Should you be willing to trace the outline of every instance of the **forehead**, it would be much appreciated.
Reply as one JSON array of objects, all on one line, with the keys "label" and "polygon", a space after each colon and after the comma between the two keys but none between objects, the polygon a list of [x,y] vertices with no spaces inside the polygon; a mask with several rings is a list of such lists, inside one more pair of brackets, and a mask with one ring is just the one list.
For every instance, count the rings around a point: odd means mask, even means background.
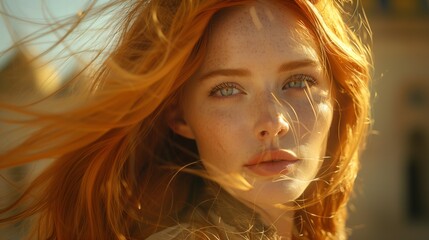
[{"label": "forehead", "polygon": [[220,65],[233,62],[238,58],[242,63],[244,59],[250,59],[267,55],[277,55],[284,58],[311,58],[318,60],[319,52],[312,34],[305,26],[300,18],[293,10],[281,5],[269,3],[265,2],[258,2],[238,7],[223,10],[214,17],[210,31],[208,49],[204,68],[213,64]]}]

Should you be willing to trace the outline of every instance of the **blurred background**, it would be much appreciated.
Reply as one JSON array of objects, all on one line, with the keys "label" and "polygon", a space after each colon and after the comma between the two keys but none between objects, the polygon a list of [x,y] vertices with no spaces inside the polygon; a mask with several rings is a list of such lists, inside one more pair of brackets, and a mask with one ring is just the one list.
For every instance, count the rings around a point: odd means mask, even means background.
[{"label": "blurred background", "polygon": [[[372,240],[386,239],[397,240],[429,240],[429,0],[361,0],[373,31],[373,48],[375,64],[374,80],[372,84],[373,125],[362,160],[362,168],[357,180],[355,194],[350,205],[349,227],[352,232],[351,240],[365,239]],[[79,61],[68,57],[70,50],[77,49],[84,44],[88,46],[100,46],[110,35],[101,36],[99,31],[85,32],[86,37],[57,47],[47,57],[32,61],[33,57],[44,51],[59,36],[54,34],[42,34],[41,38],[19,51],[8,52],[0,57],[0,98],[18,102],[24,101],[30,93],[36,98],[53,91],[62,83],[75,76]],[[2,7],[21,19],[3,19],[0,23],[0,52],[12,44],[14,38],[22,38],[46,28],[46,17],[53,19],[68,16],[79,16],[88,4],[87,0],[68,1],[64,0],[2,0]],[[4,170],[0,173],[12,179],[25,181],[28,172],[37,172],[38,165]],[[0,239],[20,239],[18,225],[9,229],[6,237],[6,230],[0,233]],[[0,196],[11,196],[18,193],[0,181]],[[106,19],[100,18],[92,22],[92,29],[102,29]],[[0,151],[7,146],[11,139],[0,139]],[[59,61],[45,60],[54,58]],[[13,30],[11,35],[8,30]]]},{"label": "blurred background", "polygon": [[418,240],[429,239],[429,0],[362,0],[373,32],[373,48],[375,64],[375,69],[373,85],[373,130],[368,139],[367,146],[362,158],[362,167],[356,183],[356,196],[352,202],[349,225],[353,230],[352,240],[364,239],[403,239]]}]

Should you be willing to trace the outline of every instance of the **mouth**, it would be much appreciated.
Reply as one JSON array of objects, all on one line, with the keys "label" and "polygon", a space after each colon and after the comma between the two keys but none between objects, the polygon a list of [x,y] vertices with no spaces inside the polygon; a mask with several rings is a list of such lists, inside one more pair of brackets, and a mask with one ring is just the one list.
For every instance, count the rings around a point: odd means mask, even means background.
[{"label": "mouth", "polygon": [[294,152],[287,150],[273,150],[269,151],[265,151],[256,155],[250,159],[248,163],[243,166],[254,174],[261,176],[266,176],[285,175],[295,170],[297,164],[299,160]]}]

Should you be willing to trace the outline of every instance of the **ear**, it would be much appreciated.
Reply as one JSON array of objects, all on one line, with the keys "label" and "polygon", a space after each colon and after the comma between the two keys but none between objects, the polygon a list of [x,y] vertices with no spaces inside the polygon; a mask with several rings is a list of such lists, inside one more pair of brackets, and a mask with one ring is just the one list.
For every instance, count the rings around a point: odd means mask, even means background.
[{"label": "ear", "polygon": [[191,128],[187,123],[183,117],[183,113],[180,107],[176,104],[174,104],[168,108],[166,115],[168,125],[173,132],[183,137],[190,139],[195,139],[194,134]]}]

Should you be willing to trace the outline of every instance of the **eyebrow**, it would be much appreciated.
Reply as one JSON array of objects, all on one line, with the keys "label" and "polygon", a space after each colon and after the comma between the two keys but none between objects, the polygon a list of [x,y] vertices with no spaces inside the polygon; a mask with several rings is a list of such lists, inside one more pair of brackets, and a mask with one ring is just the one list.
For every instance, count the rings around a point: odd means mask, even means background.
[{"label": "eyebrow", "polygon": [[229,76],[242,77],[250,76],[251,74],[249,70],[245,69],[217,69],[219,70],[215,70],[208,72],[209,73],[203,75],[200,79],[202,81],[206,79],[211,78],[218,76],[222,76],[229,77]]},{"label": "eyebrow", "polygon": [[[244,69],[219,69],[208,72],[201,77],[200,76],[200,81],[203,81],[207,79],[219,76],[230,77],[243,77],[250,76],[251,74],[250,70]],[[319,62],[312,59],[302,59],[304,60],[290,61],[292,62],[283,63],[278,69],[278,73],[290,71],[296,69],[312,66],[318,66]]]},{"label": "eyebrow", "polygon": [[316,61],[312,59],[302,59],[304,60],[293,61],[285,63],[280,66],[278,70],[279,72],[283,72],[290,71],[296,69],[307,67],[315,66],[319,66],[319,61]]}]

